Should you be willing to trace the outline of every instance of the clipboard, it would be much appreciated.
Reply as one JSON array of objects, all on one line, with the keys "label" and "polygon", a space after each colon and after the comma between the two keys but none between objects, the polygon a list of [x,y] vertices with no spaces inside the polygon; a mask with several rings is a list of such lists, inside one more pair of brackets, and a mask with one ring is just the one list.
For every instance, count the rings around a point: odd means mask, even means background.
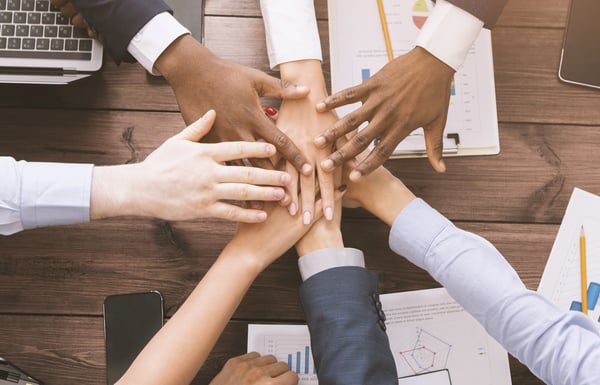
[{"label": "clipboard", "polygon": [[[490,30],[484,29],[471,48],[463,65],[455,74],[450,91],[450,103],[447,122],[444,134],[444,156],[494,155],[500,153],[499,132],[497,115],[491,36]],[[384,66],[388,61],[377,5],[373,2],[358,0],[328,0],[332,93],[357,85],[371,76]],[[429,13],[433,10],[434,4],[431,0],[384,0],[385,13],[395,58],[414,48],[414,42]],[[426,157],[423,129],[419,128],[402,141],[393,152],[391,158]],[[340,118],[359,107],[360,103],[340,107],[336,110]],[[368,148],[373,149],[375,142]]]}]

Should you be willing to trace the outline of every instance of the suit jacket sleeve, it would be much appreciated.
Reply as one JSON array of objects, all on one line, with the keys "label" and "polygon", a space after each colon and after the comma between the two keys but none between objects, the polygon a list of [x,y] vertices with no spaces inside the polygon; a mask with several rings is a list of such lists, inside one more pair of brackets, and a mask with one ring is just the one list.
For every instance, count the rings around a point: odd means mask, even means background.
[{"label": "suit jacket sleeve", "polygon": [[396,367],[385,330],[385,319],[378,296],[376,275],[360,267],[338,267],[323,271],[307,279],[300,287],[300,295],[311,336],[311,342],[315,364],[320,385],[363,385],[367,384],[382,385],[397,385],[398,381]]},{"label": "suit jacket sleeve", "polygon": [[149,21],[158,14],[167,11],[172,12],[169,6],[162,0],[71,0],[76,9],[80,12],[89,25],[100,35],[104,43],[110,54],[117,64],[123,61],[135,61],[132,56],[128,54],[127,49],[130,42],[139,30]]},{"label": "suit jacket sleeve", "polygon": [[507,1],[508,0],[446,0],[449,2],[472,14],[484,22],[484,27],[492,29],[499,17]]}]

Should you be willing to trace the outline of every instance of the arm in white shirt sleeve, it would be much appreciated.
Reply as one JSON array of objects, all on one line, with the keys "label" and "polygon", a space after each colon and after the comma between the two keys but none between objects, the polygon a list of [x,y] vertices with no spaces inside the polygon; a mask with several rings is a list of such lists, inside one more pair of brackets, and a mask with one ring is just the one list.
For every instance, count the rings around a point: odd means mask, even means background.
[{"label": "arm in white shirt sleeve", "polygon": [[394,251],[430,273],[432,277],[445,286],[452,297],[480,322],[489,333],[545,383],[559,385],[600,384],[600,371],[597,366],[600,361],[600,333],[592,321],[579,312],[563,312],[539,294],[526,288],[514,270],[492,244],[477,235],[458,229],[448,220],[420,199],[415,199],[402,210],[395,220],[390,235],[390,246]]},{"label": "arm in white shirt sleeve", "polygon": [[153,17],[134,37],[130,42],[127,48],[129,53],[150,73],[154,75],[161,75],[154,67],[154,64],[159,57],[166,49],[169,45],[179,37],[191,33],[184,27],[168,12],[163,12]]},{"label": "arm in white shirt sleeve", "polygon": [[265,26],[267,48],[271,69],[275,68],[282,63],[299,60],[315,59],[322,60],[321,47],[313,0],[261,0],[260,4]]},{"label": "arm in white shirt sleeve", "polygon": [[93,165],[87,164],[37,163],[33,162],[17,161],[9,157],[0,157],[0,179],[3,183],[0,187],[0,234],[7,235],[26,229],[47,226],[80,223],[89,221],[90,200]]},{"label": "arm in white shirt sleeve", "polygon": [[471,47],[475,41],[484,25],[482,21],[468,12],[444,0],[437,0],[436,5],[427,20],[419,34],[415,44],[425,49],[440,60],[456,70],[462,65]]}]

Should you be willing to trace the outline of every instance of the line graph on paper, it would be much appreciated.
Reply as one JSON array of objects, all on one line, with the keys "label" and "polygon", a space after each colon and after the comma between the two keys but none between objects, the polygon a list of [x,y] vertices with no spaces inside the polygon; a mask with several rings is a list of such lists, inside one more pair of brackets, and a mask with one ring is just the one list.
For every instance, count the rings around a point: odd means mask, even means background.
[{"label": "line graph on paper", "polygon": [[447,365],[452,349],[452,344],[446,342],[442,339],[424,329],[417,327],[415,340],[412,348],[410,349],[398,352],[401,358],[398,365],[398,373],[400,377],[407,376],[446,369]]}]

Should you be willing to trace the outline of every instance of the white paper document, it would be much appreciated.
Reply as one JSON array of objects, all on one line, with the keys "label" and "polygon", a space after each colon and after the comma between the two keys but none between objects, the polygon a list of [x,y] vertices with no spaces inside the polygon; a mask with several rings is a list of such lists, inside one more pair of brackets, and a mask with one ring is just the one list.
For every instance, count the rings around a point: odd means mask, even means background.
[{"label": "white paper document", "polygon": [[586,242],[588,315],[596,324],[600,330],[600,197],[577,188],[575,188],[572,194],[540,282],[538,292],[556,304],[562,310],[581,310],[581,284],[579,239],[582,225],[584,227]]},{"label": "white paper document", "polygon": [[[444,151],[446,155],[487,155],[496,154],[500,151],[496,103],[491,38],[490,30],[484,29],[470,50],[464,64],[455,74],[450,91],[450,104],[444,136]],[[374,74],[388,62],[383,34],[376,1],[352,0],[329,0],[329,26],[332,93],[359,84]],[[394,58],[413,49],[417,35],[435,5],[431,0],[383,0]],[[423,131],[420,127],[401,142],[395,150],[393,157],[412,157],[425,155],[425,146]],[[336,110],[341,117],[358,107],[360,103],[342,107]]]},{"label": "white paper document", "polygon": [[[466,311],[451,298],[444,288],[381,295],[380,299],[387,318],[386,325],[391,348],[398,372],[400,385],[511,385],[511,380],[507,353]],[[318,381],[312,358],[312,351],[308,329],[305,325],[248,325],[248,351],[256,351],[262,354],[273,354],[280,361],[287,362],[290,368],[299,375],[301,385],[317,385]]]}]

